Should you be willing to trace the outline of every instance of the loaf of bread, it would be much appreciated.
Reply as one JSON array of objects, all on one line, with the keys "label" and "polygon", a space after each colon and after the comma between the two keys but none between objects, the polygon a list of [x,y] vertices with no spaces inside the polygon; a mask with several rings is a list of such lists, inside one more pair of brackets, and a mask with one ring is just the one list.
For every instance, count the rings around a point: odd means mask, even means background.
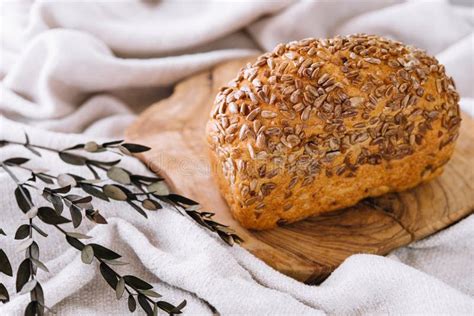
[{"label": "loaf of bread", "polygon": [[330,39],[306,39],[279,45],[271,52],[259,56],[254,63],[247,64],[228,85],[221,88],[215,100],[206,131],[215,178],[235,218],[246,228],[265,229],[356,204],[360,200],[389,192],[405,190],[439,175],[452,154],[460,125],[459,97],[452,78],[446,76],[444,66],[421,50],[398,42],[376,36],[358,34]]}]

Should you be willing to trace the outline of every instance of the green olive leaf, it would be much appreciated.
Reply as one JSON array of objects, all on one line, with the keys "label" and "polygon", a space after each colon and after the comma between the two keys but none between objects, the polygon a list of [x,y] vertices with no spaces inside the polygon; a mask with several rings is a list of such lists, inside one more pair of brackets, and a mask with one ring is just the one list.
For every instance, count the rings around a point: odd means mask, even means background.
[{"label": "green olive leaf", "polygon": [[96,152],[100,147],[96,142],[92,141],[85,143],[84,147],[84,151],[85,150],[89,152]]},{"label": "green olive leaf", "polygon": [[[31,196],[28,190],[23,186],[18,186],[15,190],[14,192],[15,198],[20,209],[25,213],[27,213],[30,208],[30,203],[28,203],[28,200],[31,201]],[[26,195],[26,199],[25,197],[24,195]],[[22,192],[23,189],[23,194]]]},{"label": "green olive leaf", "polygon": [[75,228],[79,227],[82,221],[82,213],[78,206],[74,205],[71,205],[69,209],[70,211],[73,227]]},{"label": "green olive leaf", "polygon": [[121,152],[126,155],[130,156],[133,154],[125,147],[120,145],[117,147],[120,151]]},{"label": "green olive leaf", "polygon": [[160,209],[162,208],[161,204],[156,201],[150,199],[146,199],[142,201],[142,205],[145,209],[150,210],[155,210]]},{"label": "green olive leaf", "polygon": [[107,176],[112,180],[122,184],[130,184],[131,182],[130,175],[127,171],[122,168],[113,166],[107,172]]},{"label": "green olive leaf", "polygon": [[30,258],[29,260],[28,258],[23,260],[19,266],[17,273],[16,280],[16,290],[18,293],[22,290],[23,286],[27,283],[31,275],[30,266]]},{"label": "green olive leaf", "polygon": [[31,260],[37,267],[46,272],[50,272],[49,271],[45,264],[38,260],[33,258],[30,258]]},{"label": "green olive leaf", "polygon": [[123,261],[118,260],[114,259],[116,260],[109,260],[103,259],[103,261],[110,265],[120,266],[123,265],[128,265],[128,263]]},{"label": "green olive leaf", "polygon": [[131,177],[132,181],[136,181],[141,182],[139,181],[151,182],[155,182],[159,181],[164,180],[163,178],[159,177],[152,177],[140,175],[131,175]]},{"label": "green olive leaf", "polygon": [[85,246],[82,242],[75,238],[68,236],[66,236],[66,241],[73,247],[81,251]]},{"label": "green olive leaf", "polygon": [[86,217],[90,220],[98,224],[107,224],[107,223],[106,219],[102,216],[98,210],[92,210],[88,209],[90,210],[86,210]]},{"label": "green olive leaf", "polygon": [[116,273],[106,264],[105,263],[101,263],[100,266],[100,271],[103,277],[110,287],[115,290],[118,282]]},{"label": "green olive leaf", "polygon": [[131,286],[140,290],[150,290],[154,287],[152,285],[146,282],[141,279],[131,275],[127,275],[123,277],[126,283],[127,284]]},{"label": "green olive leaf", "polygon": [[13,157],[15,158],[10,158],[3,161],[4,164],[7,165],[20,165],[25,163],[29,161],[31,159],[20,157]]},{"label": "green olive leaf", "polygon": [[25,250],[26,249],[31,246],[31,244],[35,241],[31,238],[29,238],[24,240],[19,243],[16,249],[17,252],[21,252]]},{"label": "green olive leaf", "polygon": [[125,288],[125,282],[123,278],[120,278],[117,283],[116,290],[115,288],[116,294],[116,298],[119,300],[123,295]]},{"label": "green olive leaf", "polygon": [[167,196],[168,199],[176,203],[179,203],[187,205],[198,205],[199,203],[181,195],[175,194],[171,194]]},{"label": "green olive leaf", "polygon": [[92,186],[93,185],[81,183],[81,187],[85,192],[90,194],[95,197],[99,198],[106,201],[109,201],[109,199],[105,193],[101,191]]},{"label": "green olive leaf", "polygon": [[29,252],[28,256],[30,259],[34,259],[39,260],[39,255],[40,255],[39,251],[39,247],[37,243],[33,241],[29,248]]},{"label": "green olive leaf", "polygon": [[147,214],[146,213],[141,207],[130,201],[127,201],[127,203],[131,206],[140,214],[146,218],[148,218]]},{"label": "green olive leaf", "polygon": [[165,301],[158,301],[156,303],[160,309],[164,310],[165,311],[170,314],[172,314],[172,310],[173,312],[176,308],[177,307]]},{"label": "green olive leaf", "polygon": [[89,239],[93,237],[80,233],[76,232],[66,232],[66,235],[77,239]]},{"label": "green olive leaf", "polygon": [[14,238],[18,240],[24,239],[29,236],[31,229],[29,225],[25,224],[24,224],[19,227],[18,228],[15,234],[15,236]]},{"label": "green olive leaf", "polygon": [[72,203],[80,208],[85,209],[92,209],[93,207],[92,203],[91,202],[93,198],[90,196],[80,197],[80,196],[72,200]]},{"label": "green olive leaf", "polygon": [[49,207],[40,207],[38,210],[38,216],[44,223],[52,225],[57,225],[71,222],[70,220],[58,214],[57,214],[55,210]]},{"label": "green olive leaf", "polygon": [[102,258],[100,259],[112,260],[120,258],[122,256],[113,251],[103,246],[96,244],[90,243],[92,244],[88,244],[93,247],[94,253],[97,257]]},{"label": "green olive leaf", "polygon": [[147,151],[151,149],[152,148],[143,145],[128,143],[123,143],[121,146],[125,148],[131,153],[139,153]]},{"label": "green olive leaf", "polygon": [[141,293],[149,297],[153,297],[158,298],[163,296],[153,290],[139,290]]},{"label": "green olive leaf", "polygon": [[34,289],[36,287],[37,281],[36,279],[33,279],[24,284],[24,287],[23,285],[22,289],[19,294],[24,294],[28,293]]},{"label": "green olive leaf", "polygon": [[119,186],[115,185],[112,185],[108,184],[110,185],[105,185],[102,189],[106,196],[112,199],[116,200],[123,201],[127,200],[127,195]]},{"label": "green olive leaf", "polygon": [[84,148],[84,144],[77,144],[73,146],[65,149],[63,151],[73,150],[78,149],[82,149]]},{"label": "green olive leaf", "polygon": [[0,250],[0,272],[1,272],[9,276],[12,276],[13,274],[12,268],[9,260],[5,252],[1,249]]},{"label": "green olive leaf", "polygon": [[43,290],[40,283],[38,282],[36,286],[30,293],[30,297],[32,301],[34,301],[38,302],[38,315],[44,315],[44,310],[46,309],[51,313],[53,314],[56,313],[49,308],[45,306],[44,301],[44,295]]},{"label": "green olive leaf", "polygon": [[35,175],[42,181],[45,183],[50,184],[54,184],[54,182],[51,178],[51,177],[43,173],[36,173]]},{"label": "green olive leaf", "polygon": [[91,245],[87,245],[82,249],[81,254],[81,259],[83,263],[87,264],[91,264],[94,258],[94,250],[92,246]]},{"label": "green olive leaf", "polygon": [[129,295],[128,300],[128,305],[129,311],[133,313],[136,309],[136,303],[135,298],[131,295]]},{"label": "green olive leaf", "polygon": [[77,181],[71,175],[67,174],[59,174],[57,178],[57,183],[58,181],[59,186],[64,187],[68,186],[73,187],[74,187],[77,185]]},{"label": "green olive leaf", "polygon": [[119,163],[120,163],[121,159],[116,159],[118,160],[108,161],[90,160],[88,162],[93,165],[109,166],[113,166]]},{"label": "green olive leaf", "polygon": [[188,301],[184,300],[177,306],[175,307],[174,308],[171,312],[171,314],[180,314],[182,309],[186,306],[187,302]]},{"label": "green olive leaf", "polygon": [[38,314],[38,303],[35,301],[30,301],[27,306],[24,313],[25,316],[34,316]]},{"label": "green olive leaf", "polygon": [[51,189],[51,192],[63,194],[67,193],[71,190],[71,186],[69,185],[62,187],[61,185],[60,187],[55,189]]},{"label": "green olive leaf", "polygon": [[51,200],[51,204],[52,203],[54,208],[58,214],[61,214],[63,210],[63,202],[59,195],[54,194],[50,196]]},{"label": "green olive leaf", "polygon": [[164,181],[159,181],[152,184],[147,187],[148,192],[155,194],[159,196],[166,196],[170,194],[169,188],[168,187]]},{"label": "green olive leaf", "polygon": [[139,304],[148,316],[153,314],[153,311],[148,301],[144,295],[142,294],[138,294],[138,300]]},{"label": "green olive leaf", "polygon": [[0,302],[5,303],[7,303],[10,299],[9,294],[4,284],[0,283]]},{"label": "green olive leaf", "polygon": [[125,140],[116,140],[114,141],[106,142],[102,144],[102,147],[110,147],[116,145],[117,145],[123,142]]},{"label": "green olive leaf", "polygon": [[64,152],[59,152],[58,156],[59,154],[60,159],[69,164],[80,166],[86,165],[85,164],[87,160],[85,157],[74,154],[69,153],[62,151]]}]

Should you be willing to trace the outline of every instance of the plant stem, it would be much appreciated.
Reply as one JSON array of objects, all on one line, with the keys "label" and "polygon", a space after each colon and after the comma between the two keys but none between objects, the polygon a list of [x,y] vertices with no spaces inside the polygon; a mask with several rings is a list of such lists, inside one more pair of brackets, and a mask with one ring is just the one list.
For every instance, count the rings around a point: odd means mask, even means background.
[{"label": "plant stem", "polygon": [[[19,180],[13,172],[4,163],[0,163],[1,166],[6,172],[14,181],[19,189],[23,197],[26,201],[31,210],[34,206],[32,202],[28,196],[25,192]],[[33,239],[33,220],[31,217],[29,220],[29,238]],[[30,279],[35,279],[36,273],[34,269],[32,261],[30,259],[29,265],[31,274]],[[31,251],[31,247],[32,246],[28,247],[28,255],[31,259],[32,256]]]},{"label": "plant stem", "polygon": [[[12,173],[10,169],[4,163],[0,163],[0,165],[7,173],[15,182],[18,186],[20,183],[20,181],[19,180],[14,173]],[[27,201],[30,207],[32,207],[32,205],[28,198]],[[23,190],[22,191],[21,189],[22,193],[24,193]],[[26,198],[26,193],[25,196]]]},{"label": "plant stem", "polygon": [[136,196],[149,196],[153,194],[151,193],[146,192],[142,193],[132,193]]},{"label": "plant stem", "polygon": [[91,163],[90,165],[94,165],[92,166],[96,167],[104,171],[108,171],[109,168],[104,167],[99,164],[94,163],[94,164]]},{"label": "plant stem", "polygon": [[[102,259],[96,256],[93,256],[97,259],[96,260],[105,265],[112,271],[113,271],[118,278],[122,278],[124,276],[122,276],[113,269]],[[66,231],[57,225],[53,225],[53,226],[66,236],[68,236]],[[153,304],[155,304],[155,302],[151,299],[148,296],[144,295],[149,302]],[[131,296],[132,294],[128,288],[126,286],[125,289]],[[140,293],[139,292],[135,287],[128,285],[132,288],[138,293]]]},{"label": "plant stem", "polygon": [[7,140],[3,141],[7,144],[19,145],[23,146],[27,146],[35,148],[58,153],[62,151],[51,148],[39,145],[28,144],[20,142],[14,141],[5,141]]}]

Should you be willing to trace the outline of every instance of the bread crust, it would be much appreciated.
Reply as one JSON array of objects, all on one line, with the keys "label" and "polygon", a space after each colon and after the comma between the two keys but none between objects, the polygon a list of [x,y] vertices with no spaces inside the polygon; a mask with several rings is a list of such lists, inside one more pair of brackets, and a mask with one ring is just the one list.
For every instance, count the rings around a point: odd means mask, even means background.
[{"label": "bread crust", "polygon": [[442,173],[443,166],[452,155],[460,124],[459,98],[452,78],[447,77],[443,66],[422,50],[376,36],[357,34],[333,39],[308,39],[279,45],[271,52],[259,56],[255,62],[247,64],[227,86],[221,88],[216,98],[206,130],[213,172],[220,189],[234,217],[246,228],[265,229],[353,205],[364,198],[409,189]]}]

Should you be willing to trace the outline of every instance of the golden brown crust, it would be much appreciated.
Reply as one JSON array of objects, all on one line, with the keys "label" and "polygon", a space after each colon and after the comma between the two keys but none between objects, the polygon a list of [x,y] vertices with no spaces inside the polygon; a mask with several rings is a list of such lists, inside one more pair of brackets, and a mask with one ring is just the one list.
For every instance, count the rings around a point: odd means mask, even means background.
[{"label": "golden brown crust", "polygon": [[240,71],[237,77],[218,93],[207,128],[211,159],[219,186],[235,218],[245,227],[255,229],[266,229],[354,204],[363,198],[406,189],[433,178],[442,172],[442,167],[451,157],[458,134],[460,121],[459,98],[452,79],[446,76],[444,66],[421,50],[379,37],[359,34],[326,40],[309,39],[279,45],[271,52],[258,57],[254,64],[249,64]]}]

